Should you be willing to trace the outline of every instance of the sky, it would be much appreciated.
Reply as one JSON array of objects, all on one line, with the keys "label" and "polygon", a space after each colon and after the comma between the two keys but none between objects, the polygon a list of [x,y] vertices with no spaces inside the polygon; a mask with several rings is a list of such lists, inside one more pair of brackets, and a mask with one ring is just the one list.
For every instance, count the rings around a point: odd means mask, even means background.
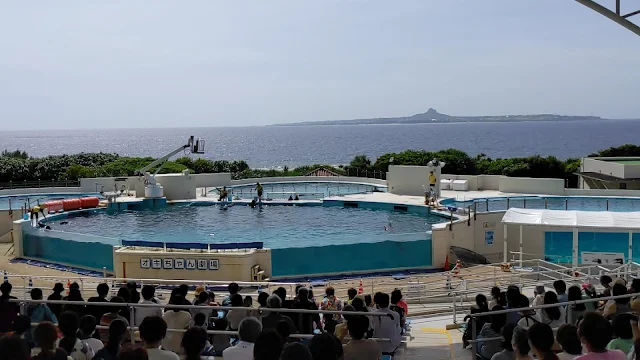
[{"label": "sky", "polygon": [[17,1],[3,3],[0,20],[0,130],[37,129],[193,127],[214,126],[248,126],[304,121],[406,116],[436,108],[441,113],[468,116],[547,113],[602,116],[608,118],[640,118],[640,37],[572,0],[311,0],[175,1],[85,0],[81,1]]}]

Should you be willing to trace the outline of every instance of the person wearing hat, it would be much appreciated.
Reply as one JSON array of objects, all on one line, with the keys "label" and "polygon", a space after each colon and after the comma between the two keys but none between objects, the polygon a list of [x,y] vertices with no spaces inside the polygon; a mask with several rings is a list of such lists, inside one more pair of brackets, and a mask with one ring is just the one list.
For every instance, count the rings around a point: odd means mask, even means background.
[{"label": "person wearing hat", "polygon": [[[62,294],[64,291],[64,285],[61,283],[56,283],[52,289],[53,293],[52,294],[48,296],[47,300],[63,300],[63,298]],[[60,316],[62,304],[48,304],[50,309],[56,317]]]},{"label": "person wearing hat", "polygon": [[195,305],[199,298],[200,293],[201,293],[205,291],[205,287],[201,285],[199,286],[197,286],[195,290],[195,295],[194,299],[192,303]]},{"label": "person wearing hat", "polygon": [[537,285],[534,289],[534,298],[532,304],[532,306],[536,306],[541,305],[544,303],[544,295],[546,291],[544,286],[542,285]]},{"label": "person wearing hat", "polygon": [[[597,292],[594,285],[588,283],[584,283],[582,287],[584,294],[583,299],[593,299],[598,298]],[[585,303],[585,305],[587,309],[587,311],[596,311],[598,307],[598,302],[588,302],[590,303]]]}]

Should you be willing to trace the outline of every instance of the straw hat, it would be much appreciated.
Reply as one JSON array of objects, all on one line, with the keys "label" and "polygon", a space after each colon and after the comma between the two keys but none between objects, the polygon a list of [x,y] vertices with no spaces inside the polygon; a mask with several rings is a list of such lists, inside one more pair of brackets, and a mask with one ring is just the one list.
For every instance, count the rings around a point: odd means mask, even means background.
[{"label": "straw hat", "polygon": [[201,285],[201,286],[196,287],[195,292],[195,294],[196,296],[205,291],[205,287]]}]

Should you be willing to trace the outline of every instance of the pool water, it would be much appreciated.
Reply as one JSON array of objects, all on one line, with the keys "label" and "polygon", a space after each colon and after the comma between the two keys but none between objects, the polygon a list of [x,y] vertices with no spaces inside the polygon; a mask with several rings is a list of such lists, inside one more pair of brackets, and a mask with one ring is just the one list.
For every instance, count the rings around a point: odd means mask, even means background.
[{"label": "pool water", "polygon": [[[129,212],[108,213],[104,211],[96,211],[70,216],[50,224],[54,230],[95,235],[123,240],[218,243],[263,241],[266,247],[275,248],[299,247],[393,240],[401,240],[409,233],[415,241],[415,233],[427,235],[433,224],[448,221],[444,218],[431,214],[404,213],[387,211],[352,208],[313,206],[266,206],[261,209],[237,205],[223,211],[219,206],[170,206],[164,209]],[[392,230],[384,230],[391,223]],[[69,223],[61,225],[62,220]],[[96,238],[100,243],[105,241]]]},{"label": "pool water", "polygon": [[29,208],[39,203],[50,201],[72,198],[77,198],[85,196],[96,196],[100,197],[100,195],[96,193],[84,194],[77,194],[61,193],[59,194],[36,194],[28,195],[4,196],[0,197],[0,210],[14,209],[19,209],[23,207]]},{"label": "pool water", "polygon": [[541,197],[532,196],[528,197],[524,197],[477,199],[473,201],[442,201],[444,205],[467,208],[471,206],[473,211],[474,203],[478,212],[495,211],[503,211],[509,208],[545,209],[558,210],[606,211],[625,212],[640,211],[640,198],[612,198],[590,197],[558,197],[554,196],[546,197]]},{"label": "pool water", "polygon": [[[311,199],[319,199],[330,196],[341,195],[367,193],[375,190],[380,191],[386,191],[386,187],[363,184],[326,182],[291,182],[289,183],[283,183],[263,184],[263,197],[273,199],[286,199],[290,196],[298,195],[300,200]],[[257,195],[254,183],[249,185],[234,186],[228,188],[229,193],[236,197],[243,199],[250,199]],[[218,193],[218,189],[212,189],[209,193]]]}]

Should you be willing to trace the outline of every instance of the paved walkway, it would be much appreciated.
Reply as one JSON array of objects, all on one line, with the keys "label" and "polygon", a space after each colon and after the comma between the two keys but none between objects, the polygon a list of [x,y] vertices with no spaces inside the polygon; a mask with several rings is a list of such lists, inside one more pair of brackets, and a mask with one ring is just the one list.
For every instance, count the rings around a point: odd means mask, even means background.
[{"label": "paved walkway", "polygon": [[397,357],[400,360],[441,360],[470,359],[472,354],[469,349],[462,349],[462,329],[447,330],[446,325],[453,322],[452,315],[441,315],[416,319],[412,319],[412,334],[414,339],[408,342],[404,353]]}]

